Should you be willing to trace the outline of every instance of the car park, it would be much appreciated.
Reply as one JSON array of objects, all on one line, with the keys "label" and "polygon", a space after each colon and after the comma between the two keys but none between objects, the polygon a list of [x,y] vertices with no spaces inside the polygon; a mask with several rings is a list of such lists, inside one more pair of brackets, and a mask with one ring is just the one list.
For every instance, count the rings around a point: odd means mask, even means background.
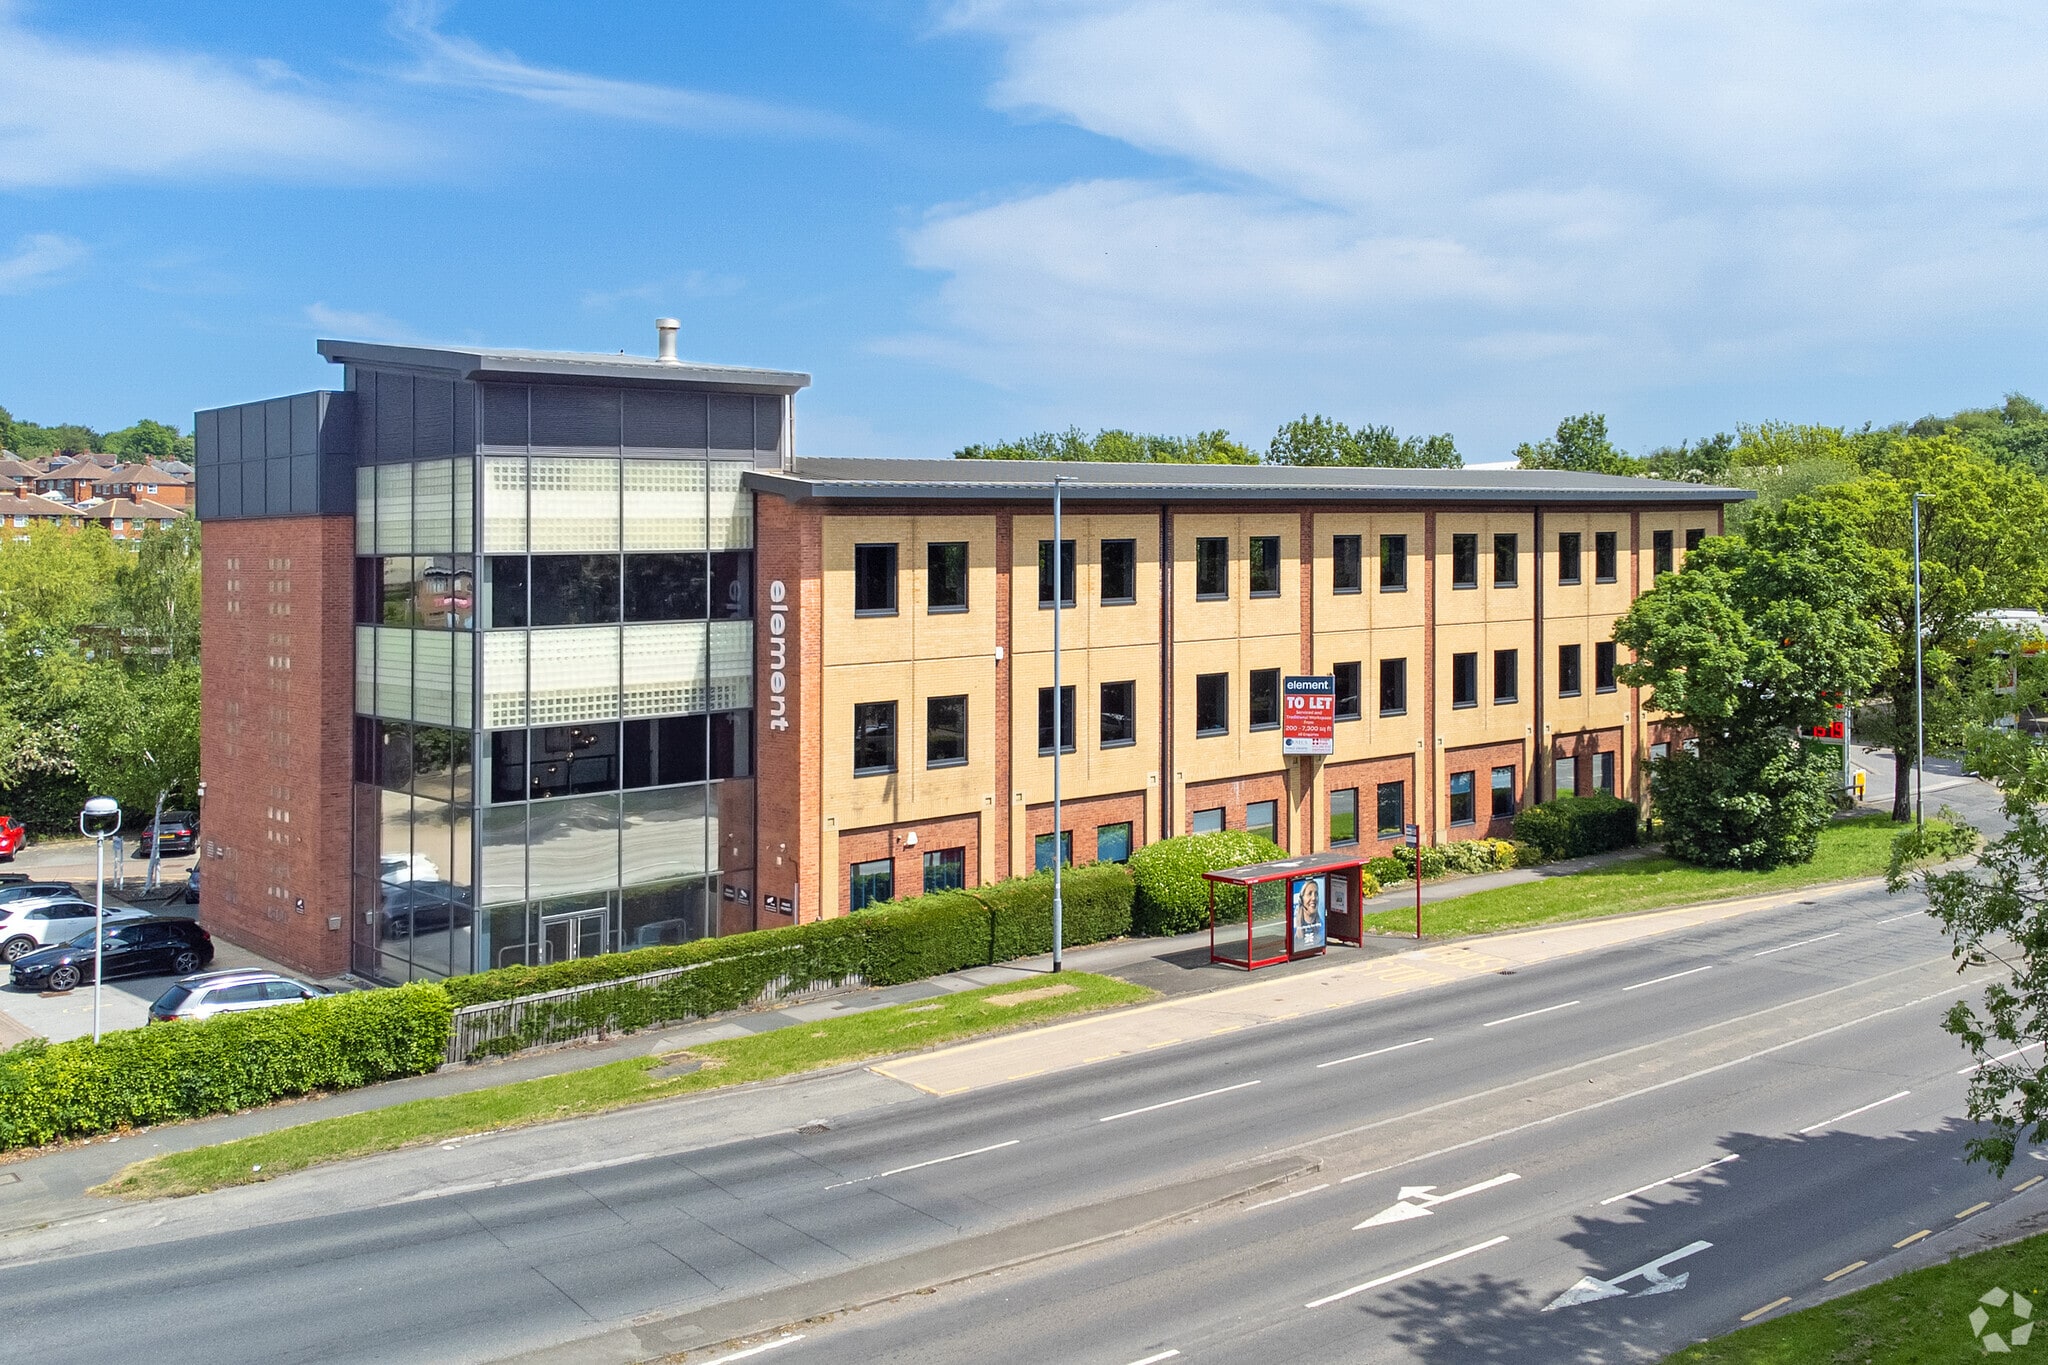
[{"label": "car park", "polygon": [[183,1019],[203,1019],[225,1014],[299,1003],[333,994],[330,988],[285,977],[269,971],[250,968],[213,971],[183,977],[168,989],[149,1007],[149,1023],[160,1023]]},{"label": "car park", "polygon": [[[192,921],[135,916],[106,926],[103,951],[106,977],[168,973],[188,975],[208,965],[215,954],[210,934]],[[20,991],[67,991],[92,981],[95,959],[95,935],[90,928],[67,943],[32,951],[12,961],[11,984]]]},{"label": "car park", "polygon": [[26,828],[12,817],[0,814],[0,861],[11,860],[26,842]]},{"label": "car park", "polygon": [[200,903],[200,865],[195,862],[188,872],[183,898],[186,903],[196,905]]},{"label": "car park", "polygon": [[154,842],[160,854],[186,854],[195,851],[199,830],[198,818],[194,813],[185,811],[165,811],[160,818],[145,826],[139,836],[139,849],[146,853]]},{"label": "car park", "polygon": [[[72,895],[20,900],[0,906],[0,962],[13,962],[32,952],[67,942],[92,928],[96,914],[94,904]],[[115,906],[105,913],[108,926],[141,917],[141,912]]]}]

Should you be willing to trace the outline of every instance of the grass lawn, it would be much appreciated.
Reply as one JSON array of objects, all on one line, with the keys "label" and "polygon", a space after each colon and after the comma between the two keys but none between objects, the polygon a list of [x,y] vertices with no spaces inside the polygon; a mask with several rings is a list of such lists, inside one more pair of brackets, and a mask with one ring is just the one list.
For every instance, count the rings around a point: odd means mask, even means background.
[{"label": "grass lawn", "polygon": [[[1003,984],[695,1047],[654,1057],[623,1060],[572,1072],[306,1123],[242,1139],[154,1157],[127,1167],[94,1192],[134,1199],[190,1194],[268,1179],[311,1166],[470,1134],[532,1125],[698,1091],[773,1078],[867,1058],[895,1054],[1151,998],[1155,992],[1120,981],[1075,971],[1043,983]],[[662,1076],[654,1073],[694,1059],[702,1064],[694,1073]]]},{"label": "grass lawn", "polygon": [[[1425,935],[1456,936],[1535,924],[1770,893],[1823,883],[1882,874],[1888,862],[1892,837],[1902,828],[1883,815],[1865,815],[1832,823],[1821,835],[1817,856],[1809,863],[1760,872],[1703,868],[1664,856],[1634,859],[1577,873],[1484,891],[1422,907]],[[1367,931],[1412,935],[1415,914],[1411,906],[1365,916]]]},{"label": "grass lawn", "polygon": [[[2039,1236],[1903,1275],[1821,1305],[1775,1318],[1672,1354],[1665,1365],[1904,1365],[1980,1358],[1984,1353],[1968,1317],[1981,1305],[1987,1314],[1985,1332],[1997,1332],[2009,1347],[2011,1329],[2021,1323],[2009,1301],[2000,1305],[1980,1304],[1981,1296],[1996,1288],[2020,1293],[2036,1308],[2033,1319],[2048,1315],[2048,1236]],[[2043,1351],[2048,1321],[2011,1353],[2024,1359],[2029,1350]]]}]

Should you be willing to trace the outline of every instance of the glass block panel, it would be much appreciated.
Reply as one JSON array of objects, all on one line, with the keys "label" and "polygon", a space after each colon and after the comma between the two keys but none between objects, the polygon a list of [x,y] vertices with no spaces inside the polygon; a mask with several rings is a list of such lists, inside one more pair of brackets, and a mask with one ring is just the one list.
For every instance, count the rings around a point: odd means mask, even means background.
[{"label": "glass block panel", "polygon": [[356,494],[355,517],[356,554],[369,555],[375,553],[374,531],[376,522],[375,483],[376,467],[363,465],[356,470]]},{"label": "glass block panel", "polygon": [[709,463],[709,549],[752,549],[752,498],[742,489],[741,480],[747,466],[723,461]]},{"label": "glass block panel", "polygon": [[482,460],[483,550],[488,553],[524,553],[527,548],[527,461],[523,458],[493,457]]},{"label": "glass block panel", "polygon": [[374,716],[376,703],[374,690],[375,668],[375,628],[368,626],[357,626],[355,630],[354,651],[355,692],[354,707],[357,714]]},{"label": "glass block panel", "polygon": [[453,529],[453,460],[428,460],[413,465],[413,552],[422,554],[451,552],[454,548]]},{"label": "glass block panel", "polygon": [[568,552],[589,553],[618,550],[620,529],[620,460],[599,458],[535,457],[530,463],[531,499],[529,514],[532,553]]},{"label": "glass block panel", "polygon": [[626,551],[701,551],[707,548],[707,470],[702,460],[628,460],[624,462],[623,543]]},{"label": "glass block panel", "polygon": [[526,807],[522,804],[482,808],[478,816],[481,827],[479,875],[475,883],[476,897],[481,902],[525,900]]},{"label": "glass block panel", "polygon": [[453,652],[451,680],[452,701],[450,722],[456,729],[465,730],[474,728],[474,662],[477,645],[473,636],[454,636],[453,641]]},{"label": "glass block panel", "polygon": [[418,631],[413,634],[413,695],[412,718],[423,724],[447,727],[456,725],[454,698],[454,656],[459,641],[466,645],[466,638],[447,632]]},{"label": "glass block panel", "polygon": [[523,727],[527,724],[527,635],[523,632],[488,632],[481,636],[483,675],[482,703],[483,712],[481,729],[492,730]]},{"label": "glass block panel", "polygon": [[455,553],[468,553],[474,549],[474,460],[466,457],[452,460],[452,515],[453,521],[452,548]]},{"label": "glass block panel", "polygon": [[701,785],[625,793],[624,797],[620,853],[623,884],[655,883],[688,876],[701,876],[710,866],[710,826],[706,816],[707,788]]},{"label": "glass block panel", "polygon": [[746,709],[752,705],[753,649],[753,622],[711,622],[710,630],[709,710],[718,711]]},{"label": "glass block panel", "polygon": [[413,516],[413,467],[409,464],[388,464],[375,467],[376,528],[374,537],[375,553],[382,555],[410,554]]},{"label": "glass block panel", "polygon": [[404,720],[411,717],[413,696],[412,677],[412,648],[415,632],[405,628],[373,627],[376,677],[374,714],[390,719]]},{"label": "glass block panel", "polygon": [[620,713],[619,626],[598,626],[534,631],[529,634],[529,725],[550,726],[580,721],[617,719]]},{"label": "glass block panel", "polygon": [[534,802],[529,807],[528,861],[529,897],[534,899],[591,892],[600,896],[618,886],[619,860],[619,795],[611,794]]},{"label": "glass block panel", "polygon": [[704,621],[631,625],[624,627],[622,713],[627,718],[700,712],[707,709],[705,685],[710,628]]}]

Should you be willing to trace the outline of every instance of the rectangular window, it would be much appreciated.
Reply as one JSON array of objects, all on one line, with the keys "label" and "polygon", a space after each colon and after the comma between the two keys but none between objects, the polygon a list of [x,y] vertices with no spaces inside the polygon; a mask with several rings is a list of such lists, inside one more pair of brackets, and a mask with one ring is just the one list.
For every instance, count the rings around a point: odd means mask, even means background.
[{"label": "rectangular window", "polygon": [[1558,669],[1558,696],[1563,697],[1572,697],[1580,695],[1582,690],[1581,665],[1582,646],[1573,644],[1559,646]]},{"label": "rectangular window", "polygon": [[1560,533],[1558,537],[1558,584],[1563,585],[1576,585],[1582,582],[1581,545],[1581,534],[1575,533]]},{"label": "rectangular window", "polygon": [[1224,828],[1224,808],[1217,807],[1193,811],[1191,818],[1191,832],[1197,834],[1218,832]]},{"label": "rectangular window", "polygon": [[1196,678],[1196,732],[1198,736],[1219,735],[1228,733],[1228,674],[1200,674]]},{"label": "rectangular window", "polygon": [[1596,582],[1607,583],[1616,581],[1618,569],[1618,541],[1617,532],[1601,531],[1594,534],[1595,576]]},{"label": "rectangular window", "polygon": [[923,856],[923,890],[925,894],[961,889],[965,883],[965,847],[926,851]]},{"label": "rectangular window", "polygon": [[1362,587],[1361,537],[1356,535],[1337,535],[1332,540],[1332,592],[1340,594],[1359,593]]},{"label": "rectangular window", "polygon": [[1249,594],[1253,597],[1275,597],[1281,595],[1281,571],[1280,540],[1279,536],[1254,536],[1249,538]]},{"label": "rectangular window", "polygon": [[535,627],[615,623],[620,619],[620,560],[616,554],[533,555],[530,560],[531,622]]},{"label": "rectangular window", "polygon": [[1454,826],[1476,824],[1475,773],[1471,771],[1450,773],[1448,785],[1449,807],[1449,823]]},{"label": "rectangular window", "polygon": [[1478,653],[1471,652],[1453,654],[1451,664],[1452,704],[1454,708],[1476,707],[1478,703]]},{"label": "rectangular window", "polygon": [[1554,760],[1553,769],[1553,798],[1577,796],[1577,765],[1575,757],[1561,757]]},{"label": "rectangular window", "polygon": [[1335,719],[1340,720],[1356,720],[1362,717],[1362,665],[1358,662],[1341,662],[1334,665],[1333,673],[1336,693],[1335,702]]},{"label": "rectangular window", "polygon": [[1380,592],[1405,591],[1407,583],[1407,544],[1405,535],[1382,535],[1379,540],[1380,552]]},{"label": "rectangular window", "polygon": [[710,581],[709,607],[712,620],[747,620],[752,618],[752,551],[717,551],[710,554]]},{"label": "rectangular window", "polygon": [[1452,585],[1454,589],[1476,588],[1478,584],[1479,568],[1478,535],[1461,533],[1452,535],[1452,553],[1451,557]]},{"label": "rectangular window", "polygon": [[1215,600],[1228,598],[1228,540],[1221,537],[1200,537],[1195,542],[1195,592],[1198,600]]},{"label": "rectangular window", "polygon": [[1402,837],[1405,818],[1405,782],[1378,783],[1376,795],[1377,836],[1382,839]]},{"label": "rectangular window", "polygon": [[1616,667],[1616,647],[1613,641],[1595,643],[1595,678],[1596,692],[1611,693],[1617,690]]},{"label": "rectangular window", "polygon": [[1651,744],[1649,755],[1651,762],[1659,761],[1669,756],[1669,742],[1660,741]]},{"label": "rectangular window", "polygon": [[1494,767],[1491,772],[1491,818],[1496,819],[1511,817],[1516,812],[1515,791],[1515,768],[1511,766]]},{"label": "rectangular window", "polygon": [[1277,842],[1277,801],[1269,800],[1249,803],[1246,812],[1246,832],[1259,835]]},{"label": "rectangular window", "polygon": [[[1059,688],[1060,706],[1060,751],[1069,754],[1075,751],[1075,722],[1076,688],[1070,684]],[[1049,755],[1053,753],[1054,735],[1053,688],[1038,689],[1038,738],[1040,755]]]},{"label": "rectangular window", "polygon": [[1406,714],[1406,658],[1382,660],[1380,664],[1379,694],[1379,713],[1383,716]]},{"label": "rectangular window", "polygon": [[1358,791],[1355,787],[1332,791],[1329,796],[1329,842],[1331,846],[1352,845],[1358,843]]},{"label": "rectangular window", "polygon": [[934,613],[966,611],[968,607],[968,546],[966,542],[932,542],[927,546],[927,590],[928,612]]},{"label": "rectangular window", "polygon": [[928,768],[964,765],[967,761],[967,726],[968,700],[965,695],[927,698],[926,732]]},{"label": "rectangular window", "polygon": [[1278,669],[1252,670],[1249,676],[1249,727],[1254,730],[1277,728],[1280,723],[1280,674]]},{"label": "rectangular window", "polygon": [[1514,534],[1496,534],[1493,538],[1493,585],[1498,588],[1516,587],[1518,583],[1518,536]]},{"label": "rectangular window", "polygon": [[1105,605],[1134,603],[1136,599],[1137,556],[1135,539],[1111,539],[1100,542],[1101,601]]},{"label": "rectangular window", "polygon": [[[1059,577],[1060,603],[1062,607],[1071,607],[1077,604],[1076,573],[1076,542],[1064,539],[1060,543]],[[1050,609],[1053,604],[1054,584],[1054,569],[1051,540],[1040,540],[1038,555],[1038,603],[1041,608]]]},{"label": "rectangular window", "polygon": [[851,869],[849,892],[849,910],[858,911],[893,899],[893,862],[887,858],[853,864]]},{"label": "rectangular window", "polygon": [[1674,536],[1671,530],[1659,530],[1653,532],[1653,573],[1659,575],[1672,572],[1674,567]]},{"label": "rectangular window", "polygon": [[896,767],[896,701],[855,704],[854,712],[853,766],[855,775],[868,775],[894,772]]},{"label": "rectangular window", "polygon": [[625,619],[630,622],[702,620],[708,617],[710,603],[707,555],[700,553],[637,553],[626,555],[625,590]]},{"label": "rectangular window", "polygon": [[1593,768],[1593,780],[1596,790],[1611,796],[1615,794],[1615,781],[1616,755],[1614,751],[1599,751],[1594,755]]},{"label": "rectangular window", "polygon": [[[1045,833],[1034,837],[1034,871],[1039,872],[1050,872],[1054,869],[1053,856],[1054,845],[1052,833]],[[1059,839],[1059,861],[1063,867],[1073,866],[1071,831],[1061,831]]]},{"label": "rectangular window", "polygon": [[867,544],[854,546],[854,606],[856,615],[889,615],[897,612],[898,547],[894,544]]},{"label": "rectangular window", "polygon": [[1493,661],[1493,700],[1495,704],[1510,704],[1518,701],[1518,650],[1494,650]]},{"label": "rectangular window", "polygon": [[1099,744],[1103,748],[1133,745],[1136,741],[1135,706],[1135,681],[1103,683],[1100,689]]},{"label": "rectangular window", "polygon": [[1128,861],[1132,848],[1133,825],[1130,821],[1098,826],[1096,833],[1096,860],[1100,862],[1123,863]]},{"label": "rectangular window", "polygon": [[1698,550],[1706,534],[1705,528],[1688,528],[1685,533],[1685,548],[1688,553]]}]

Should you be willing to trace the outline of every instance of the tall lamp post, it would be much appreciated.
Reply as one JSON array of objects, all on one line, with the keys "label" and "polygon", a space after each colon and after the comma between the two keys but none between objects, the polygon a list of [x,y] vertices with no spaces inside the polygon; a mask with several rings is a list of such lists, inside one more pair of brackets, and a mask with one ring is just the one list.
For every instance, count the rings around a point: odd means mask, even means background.
[{"label": "tall lamp post", "polygon": [[1053,677],[1052,703],[1054,720],[1052,803],[1054,881],[1052,907],[1053,973],[1061,972],[1063,961],[1063,909],[1062,886],[1063,841],[1061,794],[1061,760],[1068,722],[1064,706],[1061,672],[1061,626],[1064,591],[1063,570],[1063,486],[1070,478],[1056,476],[1053,481],[1052,599],[1053,643],[1052,649]]},{"label": "tall lamp post", "polygon": [[96,890],[95,937],[93,999],[93,1039],[96,1044],[101,1040],[101,982],[103,977],[105,850],[107,839],[118,833],[121,825],[121,812],[118,802],[111,798],[95,797],[88,800],[80,815],[79,821],[80,833],[95,840],[98,856]]},{"label": "tall lamp post", "polygon": [[1924,683],[1922,608],[1921,539],[1920,492],[1912,494],[1913,578],[1914,582],[1916,758],[1914,772],[1915,792],[1914,796],[1916,829],[1924,826],[1924,766],[1925,744],[1924,709],[1925,694]]}]

